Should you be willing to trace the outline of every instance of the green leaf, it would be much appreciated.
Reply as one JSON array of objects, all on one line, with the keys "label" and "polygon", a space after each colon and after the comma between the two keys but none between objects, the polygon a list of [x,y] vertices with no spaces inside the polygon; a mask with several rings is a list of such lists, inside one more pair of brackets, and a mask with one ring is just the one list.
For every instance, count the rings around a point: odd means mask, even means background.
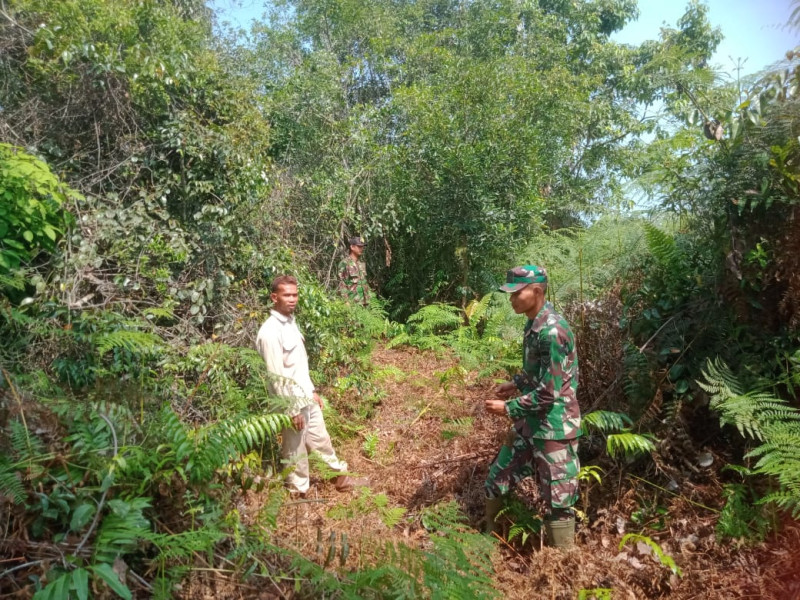
[{"label": "green leaf", "polygon": [[85,503],[80,505],[74,510],[70,523],[70,529],[76,532],[81,530],[91,519],[97,508],[92,504]]},{"label": "green leaf", "polygon": [[10,239],[5,239],[4,238],[3,243],[15,249],[24,251],[26,250],[25,246],[16,240],[11,239],[9,238]]},{"label": "green leaf", "polygon": [[79,568],[72,572],[72,588],[75,590],[79,600],[88,600],[88,570],[81,568]]},{"label": "green leaf", "polygon": [[34,233],[29,230],[25,230],[23,233],[23,237],[26,241],[31,242],[32,242],[34,238]]},{"label": "green leaf", "polygon": [[53,594],[55,599],[65,599],[69,598],[70,578],[71,580],[69,573],[65,573],[54,582],[54,590]]},{"label": "green leaf", "polygon": [[132,600],[132,594],[128,587],[121,582],[118,576],[113,570],[109,564],[105,563],[91,566],[90,569],[97,575],[106,582],[113,591],[126,600]]}]

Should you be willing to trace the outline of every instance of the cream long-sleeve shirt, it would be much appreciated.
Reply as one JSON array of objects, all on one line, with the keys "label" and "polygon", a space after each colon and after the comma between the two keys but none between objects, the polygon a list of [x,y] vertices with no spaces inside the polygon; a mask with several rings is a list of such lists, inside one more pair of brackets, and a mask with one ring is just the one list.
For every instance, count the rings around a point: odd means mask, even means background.
[{"label": "cream long-sleeve shirt", "polygon": [[298,414],[302,408],[312,403],[315,389],[310,377],[307,355],[304,344],[304,338],[298,328],[293,315],[287,316],[271,309],[269,318],[262,324],[257,335],[256,346],[260,354],[265,361],[269,372],[272,376],[269,385],[271,393],[291,400],[286,412],[291,416]]}]

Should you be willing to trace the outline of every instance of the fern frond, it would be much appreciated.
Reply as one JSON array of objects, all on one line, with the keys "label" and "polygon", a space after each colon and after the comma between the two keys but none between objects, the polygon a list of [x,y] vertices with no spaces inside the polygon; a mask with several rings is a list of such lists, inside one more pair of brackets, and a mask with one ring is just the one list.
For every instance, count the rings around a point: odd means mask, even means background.
[{"label": "fern frond", "polygon": [[456,328],[463,324],[463,314],[460,308],[448,304],[435,303],[424,307],[417,312],[408,317],[407,322],[411,325],[414,332],[423,333],[439,333]]},{"label": "fern frond", "polygon": [[727,424],[734,425],[743,436],[764,441],[764,426],[770,423],[794,421],[800,419],[800,414],[784,400],[762,392],[754,392],[742,393],[735,377],[726,366],[718,360],[714,362],[708,361],[703,373],[706,382],[698,381],[699,386],[712,395],[710,407],[720,413],[720,420],[723,425]]},{"label": "fern frond", "polygon": [[469,324],[473,325],[479,322],[486,315],[488,308],[496,293],[491,291],[490,293],[486,294],[479,300],[474,300],[466,307],[465,312]]},{"label": "fern frond", "polygon": [[783,510],[791,514],[794,519],[800,518],[800,490],[784,490],[770,493],[759,500],[756,504],[773,504]]},{"label": "fern frond", "polygon": [[741,395],[743,392],[737,379],[726,364],[717,357],[714,361],[708,360],[703,372],[706,382],[697,381],[698,385],[710,394],[717,394],[722,393],[727,396]]},{"label": "fern frond", "polygon": [[152,538],[149,520],[144,516],[143,511],[150,506],[149,499],[137,497],[127,501],[119,499],[110,500],[107,504],[111,511],[103,520],[94,543],[95,558],[107,562],[111,562],[117,557],[130,552],[136,549],[140,540]]},{"label": "fern frond", "polygon": [[218,528],[210,527],[204,527],[193,530],[168,535],[168,543],[158,545],[160,551],[154,560],[169,562],[190,558],[196,554],[204,554],[213,549],[215,545],[227,535]]},{"label": "fern frond", "polygon": [[668,269],[672,268],[678,260],[678,251],[674,238],[648,222],[644,225],[645,237],[648,248],[661,267]]},{"label": "fern frond", "polygon": [[588,426],[604,433],[608,433],[622,430],[633,424],[630,418],[623,413],[619,413],[611,411],[598,410],[588,413],[582,417],[582,421]]},{"label": "fern frond", "polygon": [[652,440],[652,436],[645,434],[639,434],[628,432],[623,432],[609,435],[607,439],[607,451],[610,456],[615,457],[621,454],[631,457],[652,453],[655,449],[655,445]]},{"label": "fern frond", "polygon": [[762,498],[761,502],[771,502],[783,509],[791,511],[794,517],[800,514],[800,411],[790,406],[783,400],[762,392],[753,391],[744,393],[735,377],[721,361],[709,361],[704,372],[705,381],[701,385],[712,395],[710,406],[720,414],[721,424],[733,424],[743,436],[763,442],[745,456],[758,459],[752,471],[757,474],[770,476],[778,482],[780,489]]},{"label": "fern frond", "polygon": [[0,456],[0,495],[5,495],[10,497],[15,504],[21,504],[26,499],[27,495],[19,474],[15,468],[5,456]]},{"label": "fern frond", "polygon": [[158,335],[148,332],[133,330],[120,329],[115,331],[98,335],[95,341],[95,347],[99,355],[101,356],[114,349],[119,348],[127,350],[134,354],[148,354],[156,351],[163,346],[163,341]]},{"label": "fern frond", "polygon": [[423,568],[425,585],[430,591],[430,597],[439,598],[494,598],[500,595],[495,591],[492,581],[493,569],[491,559],[492,542],[487,537],[465,528],[463,524],[464,517],[452,502],[427,511],[423,522],[444,534],[432,536],[433,550],[424,554],[426,558]]},{"label": "fern frond", "polygon": [[21,291],[25,289],[26,279],[21,271],[17,270],[4,273],[0,273],[0,289],[12,289]]},{"label": "fern frond", "polygon": [[159,318],[170,319],[170,320],[175,318],[174,312],[171,308],[163,307],[151,307],[144,310],[144,314],[146,318],[151,319],[157,319]]},{"label": "fern frond", "polygon": [[44,444],[41,439],[34,435],[32,435],[22,422],[16,420],[10,422],[8,426],[10,436],[12,455],[21,463],[26,463],[34,461],[41,457],[45,453]]},{"label": "fern frond", "polygon": [[186,427],[171,408],[166,407],[162,412],[163,435],[168,441],[177,462],[183,465],[188,476],[193,482],[208,481],[217,470],[225,466],[231,461],[261,445],[269,439],[274,439],[282,429],[291,425],[290,418],[284,414],[260,414],[244,416],[233,420],[212,424],[192,430]]},{"label": "fern frond", "polygon": [[218,426],[214,434],[221,442],[232,444],[241,455],[264,443],[267,439],[276,437],[281,430],[292,425],[290,418],[284,414],[266,414],[264,415],[252,415],[238,419],[232,423],[223,423]]}]

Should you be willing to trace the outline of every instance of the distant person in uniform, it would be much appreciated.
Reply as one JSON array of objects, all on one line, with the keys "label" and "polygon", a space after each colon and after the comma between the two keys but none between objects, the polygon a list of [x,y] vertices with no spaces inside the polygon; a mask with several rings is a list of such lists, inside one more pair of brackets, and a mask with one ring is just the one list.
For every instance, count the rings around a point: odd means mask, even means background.
[{"label": "distant person in uniform", "polygon": [[[282,456],[284,463],[295,468],[287,477],[286,484],[290,491],[305,497],[310,485],[309,475],[308,452],[316,451],[324,462],[334,471],[345,472],[348,465],[337,457],[326,429],[322,411],[323,401],[316,391],[310,377],[307,354],[304,344],[304,338],[297,326],[294,315],[298,299],[297,279],[286,274],[275,278],[271,286],[271,299],[273,303],[269,318],[263,323],[257,335],[256,346],[272,376],[269,385],[271,393],[288,400],[287,414],[292,418],[293,426],[282,431]],[[354,478],[343,474],[333,480],[337,491],[348,491],[357,486],[367,486],[367,480]]]},{"label": "distant person in uniform", "polygon": [[546,299],[547,274],[545,269],[534,265],[523,265],[507,271],[506,284],[498,289],[509,294],[513,312],[528,316],[523,335],[522,373],[495,388],[495,398],[484,401],[488,413],[507,417],[513,424],[508,438],[491,465],[486,483],[486,528],[489,533],[498,531],[496,518],[504,499],[520,480],[536,474],[541,498],[545,506],[544,524],[549,545],[561,548],[572,547],[574,540],[575,518],[572,508],[578,500],[579,490],[577,475],[580,467],[577,452],[581,428],[581,416],[576,394],[578,385],[578,361],[573,333],[568,323]]},{"label": "distant person in uniform", "polygon": [[360,259],[363,253],[365,244],[361,237],[351,237],[349,241],[349,255],[339,263],[338,269],[339,281],[338,289],[341,296],[349,302],[355,302],[363,306],[368,306],[371,292],[367,280],[365,264]]}]

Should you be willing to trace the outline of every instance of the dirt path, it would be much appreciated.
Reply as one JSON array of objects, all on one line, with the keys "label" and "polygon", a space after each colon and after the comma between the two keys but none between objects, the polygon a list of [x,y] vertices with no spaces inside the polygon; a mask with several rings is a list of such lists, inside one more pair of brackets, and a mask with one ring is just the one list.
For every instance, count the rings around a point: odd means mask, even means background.
[{"label": "dirt path", "polygon": [[[371,494],[339,494],[328,481],[314,478],[308,500],[286,503],[279,518],[279,537],[306,556],[324,560],[318,540],[347,537],[351,549],[344,562],[346,570],[374,563],[387,542],[394,541],[425,548],[429,536],[416,517],[421,509],[446,501],[456,501],[475,528],[483,512],[483,484],[489,463],[507,431],[502,420],[487,415],[481,405],[492,386],[492,381],[475,381],[451,359],[406,349],[377,351],[373,357],[384,398],[361,433],[336,448],[355,473],[371,478]],[[499,540],[495,557],[496,587],[506,599],[544,598],[570,600],[580,597],[640,600],[650,598],[727,600],[731,598],[800,599],[800,529],[794,521],[772,542],[749,547],[717,543],[715,533],[716,512],[722,506],[721,485],[713,472],[686,483],[679,496],[660,491],[652,468],[651,479],[623,477],[618,469],[606,472],[602,485],[593,485],[584,508],[589,520],[578,525],[577,548],[564,553],[540,546],[538,536],[532,535],[523,547],[516,538],[511,544]],[[657,544],[655,551],[644,541],[632,540],[619,550],[623,534],[643,532]],[[534,507],[536,495],[533,484],[527,484],[518,492],[522,502]],[[400,507],[407,511],[397,524],[393,524],[389,509]],[[249,505],[256,508],[262,500],[251,495]],[[596,597],[584,592],[595,589]]]}]

